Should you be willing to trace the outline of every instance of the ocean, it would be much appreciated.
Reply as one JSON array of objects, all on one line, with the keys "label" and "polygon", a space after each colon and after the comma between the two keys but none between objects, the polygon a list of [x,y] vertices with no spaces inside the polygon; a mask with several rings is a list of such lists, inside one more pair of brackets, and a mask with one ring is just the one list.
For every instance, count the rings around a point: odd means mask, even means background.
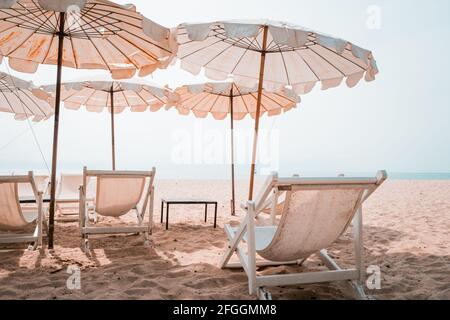
[{"label": "ocean", "polygon": [[[230,179],[231,172],[230,165],[181,165],[155,164],[158,179],[181,179],[204,180],[221,180]],[[277,171],[279,176],[286,177],[298,176],[303,177],[335,177],[343,173],[347,177],[372,177],[376,175],[376,170],[369,172],[360,172],[354,171],[350,172],[334,170],[320,171],[300,171],[292,166],[282,168],[279,170],[274,170],[263,168],[258,168],[255,174],[259,177],[267,175],[273,171]],[[394,180],[450,180],[450,172],[400,172],[387,170],[389,179]],[[249,173],[249,166],[245,165],[236,165],[235,170],[236,180],[248,179]],[[0,165],[0,175],[19,174],[26,173],[27,169],[21,167],[8,169]],[[81,173],[83,168],[76,165],[61,165],[58,172],[75,173]],[[135,167],[117,168],[118,170],[122,169],[127,170],[150,170],[153,165],[147,166],[140,165]],[[48,174],[48,170],[41,165],[37,166],[33,166],[35,174]],[[93,169],[110,170],[109,167],[99,165],[87,167]]]}]

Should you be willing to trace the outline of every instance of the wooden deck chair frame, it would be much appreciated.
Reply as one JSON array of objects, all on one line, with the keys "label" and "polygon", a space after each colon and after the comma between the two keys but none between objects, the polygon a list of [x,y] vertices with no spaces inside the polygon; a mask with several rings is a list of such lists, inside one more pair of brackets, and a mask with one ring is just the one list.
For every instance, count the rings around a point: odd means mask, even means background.
[{"label": "wooden deck chair frame", "polygon": [[[48,228],[46,223],[43,202],[43,192],[38,190],[34,178],[33,172],[31,171],[26,175],[0,176],[0,184],[5,183],[16,183],[15,192],[16,201],[20,212],[21,218],[24,222],[24,225],[29,225],[35,223],[36,225],[32,233],[24,233],[20,234],[16,233],[6,233],[0,234],[0,244],[25,243],[31,243],[29,248],[35,250],[38,246],[42,246],[43,230]],[[22,210],[20,202],[17,184],[20,183],[29,183],[31,186],[35,197],[36,203],[37,216],[35,220],[29,223],[25,223],[25,219],[22,215]]]},{"label": "wooden deck chair frame", "polygon": [[[51,182],[50,177],[46,175],[42,175],[42,177],[45,177],[45,181],[43,183],[43,189],[41,190],[43,194],[43,197],[49,196]],[[38,190],[39,192],[39,187]]]},{"label": "wooden deck chair frame", "polygon": [[[152,233],[153,221],[154,195],[154,184],[153,186],[156,170],[153,166],[152,171],[112,171],[88,170],[84,166],[83,173],[83,185],[80,186],[80,201],[79,218],[82,240],[82,249],[89,252],[89,235],[94,234],[120,234],[135,233],[144,235],[144,245],[149,245],[149,237]],[[138,222],[137,226],[107,227],[100,227],[92,226],[89,221],[89,210],[86,199],[86,189],[88,177],[104,177],[106,176],[124,178],[129,178],[142,177],[149,180],[146,189],[144,183],[144,189],[142,195],[144,201],[141,210],[137,207],[133,208],[136,212]],[[149,218],[148,225],[144,224],[144,216],[148,207],[149,209]]]},{"label": "wooden deck chair frame", "polygon": [[[266,183],[266,188],[263,189],[264,191],[269,190],[270,198],[266,192],[264,192],[258,196],[261,198],[266,196],[267,198],[263,205],[259,207],[256,213],[256,217],[257,216],[262,213],[269,214],[269,222],[272,226],[276,224],[276,217],[283,211],[284,203],[283,198],[280,202],[280,198],[284,195],[286,195],[286,191],[281,188],[277,187],[274,183],[274,179],[277,179],[277,173],[273,173],[269,177]],[[339,174],[338,177],[345,177],[345,174]],[[299,178],[298,176],[293,178]]]},{"label": "wooden deck chair frame", "polygon": [[[271,175],[261,192],[254,201],[250,201],[241,206],[247,213],[238,228],[232,228],[229,224],[225,225],[225,231],[229,240],[229,245],[220,264],[221,268],[243,268],[248,278],[250,295],[256,294],[261,299],[271,299],[271,295],[265,287],[291,285],[295,285],[348,280],[356,291],[358,298],[363,299],[369,298],[364,291],[365,276],[363,242],[363,228],[362,205],[367,198],[387,179],[386,171],[378,171],[376,178],[371,179],[363,178],[296,179],[296,178],[279,179],[276,173]],[[257,267],[286,265],[291,264],[302,264],[308,257],[295,261],[277,262],[257,259],[255,236],[255,219],[261,210],[268,207],[268,201],[274,200],[274,190],[278,191],[289,190],[293,185],[298,190],[318,190],[323,187],[330,188],[347,188],[352,185],[365,186],[359,197],[353,213],[353,220],[348,223],[344,230],[353,222],[353,235],[355,254],[355,267],[350,269],[342,269],[327,253],[327,248],[323,248],[316,253],[329,271],[308,272],[293,274],[271,275],[257,275],[256,271]],[[230,259],[235,252],[239,259],[239,263],[230,263]],[[246,236],[247,252],[241,244]],[[272,194],[272,199],[269,199]]]},{"label": "wooden deck chair frame", "polygon": [[[55,218],[57,221],[64,222],[79,222],[79,212],[66,212],[66,210],[77,210],[79,207],[79,192],[72,198],[61,198],[60,194],[63,187],[64,177],[74,176],[80,177],[83,182],[83,175],[77,174],[67,174],[61,173],[57,182],[57,186],[58,188],[56,202],[56,207],[60,215]],[[94,212],[90,218],[93,222],[97,222],[97,217]],[[89,212],[92,213],[93,208],[91,204],[88,208],[89,208]],[[79,190],[79,184],[76,188]],[[74,206],[67,206],[72,205]]]},{"label": "wooden deck chair frame", "polygon": [[[33,176],[37,191],[42,191],[42,198],[44,199],[49,197],[50,185],[50,177],[47,175],[37,175],[33,173]],[[24,190],[19,187],[19,195],[21,199],[24,198],[36,199],[36,195],[31,183],[30,183],[28,188]],[[37,213],[38,207],[37,201],[35,205],[28,205],[25,207],[21,207],[22,211],[36,211]],[[43,209],[45,213],[46,207],[46,203],[43,203]]]},{"label": "wooden deck chair frame", "polygon": [[[50,177],[47,175],[37,175],[33,173],[33,178],[38,192],[41,191],[44,197],[48,196],[48,194],[50,190]],[[32,192],[32,196],[35,196],[35,194],[33,190]],[[39,184],[39,180],[41,180],[41,184]],[[24,196],[23,194],[19,194],[22,196]],[[28,196],[28,195],[24,195],[26,196]]]},{"label": "wooden deck chair frame", "polygon": [[[47,196],[49,196],[50,188],[50,177],[47,175],[41,174],[43,175],[37,175],[33,173],[33,178],[38,192],[41,191],[44,199]],[[32,192],[32,196],[35,197],[35,194],[33,190]],[[16,176],[14,172],[13,173],[12,171],[11,176]],[[41,179],[41,185],[37,182]],[[24,196],[23,194],[20,194],[20,196]],[[29,194],[25,195],[25,196],[29,196],[27,195]]]}]

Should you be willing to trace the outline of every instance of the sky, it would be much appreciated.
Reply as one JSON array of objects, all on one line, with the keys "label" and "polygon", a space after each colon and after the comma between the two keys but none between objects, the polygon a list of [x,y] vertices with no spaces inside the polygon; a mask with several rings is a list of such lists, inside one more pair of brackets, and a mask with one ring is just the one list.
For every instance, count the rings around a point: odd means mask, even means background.
[{"label": "sky", "polygon": [[[308,172],[374,172],[383,168],[391,172],[450,172],[450,87],[448,83],[450,38],[450,2],[446,0],[420,1],[386,0],[382,1],[348,0],[336,1],[314,0],[229,0],[225,1],[185,0],[160,1],[134,0],[137,9],[147,17],[167,27],[174,27],[180,23],[233,19],[255,19],[264,18],[289,22],[345,39],[372,51],[381,70],[374,83],[362,81],[351,90],[344,85],[323,92],[318,85],[311,93],[302,96],[302,100],[296,109],[278,117],[263,118],[261,124],[263,132],[260,144],[262,152],[260,174],[272,169],[291,173]],[[149,169],[156,165],[161,177],[206,178],[218,178],[228,174],[229,146],[229,120],[198,119],[193,116],[181,116],[174,109],[155,113],[124,113],[116,116],[116,148],[118,169]],[[97,169],[109,169],[111,165],[110,128],[109,113],[95,114],[82,110],[74,111],[61,108],[58,169],[64,171],[80,171],[83,165]],[[52,120],[31,125],[26,121],[15,121],[11,114],[0,114],[0,172],[27,170],[45,171],[51,160]],[[183,84],[207,81],[204,76],[193,76],[175,66],[161,70],[144,79],[174,88]],[[5,58],[0,70],[39,84],[55,83],[56,70],[55,66],[40,66],[36,74],[17,73],[9,68]],[[238,135],[246,138],[236,155],[246,160],[249,147],[253,122],[250,118],[236,123]],[[86,78],[103,72],[63,69],[63,81]],[[243,160],[238,167],[238,174],[248,172],[248,165]],[[130,1],[116,1],[124,4]]]}]

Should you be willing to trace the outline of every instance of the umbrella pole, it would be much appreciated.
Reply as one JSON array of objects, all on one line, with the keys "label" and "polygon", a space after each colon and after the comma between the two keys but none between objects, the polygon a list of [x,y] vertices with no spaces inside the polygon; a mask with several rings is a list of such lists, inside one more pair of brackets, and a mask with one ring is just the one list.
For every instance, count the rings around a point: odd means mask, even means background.
[{"label": "umbrella pole", "polygon": [[56,187],[57,156],[58,142],[59,121],[60,105],[61,85],[62,65],[64,34],[65,17],[65,13],[61,11],[60,16],[60,22],[58,36],[58,46],[57,69],[57,79],[55,101],[54,127],[53,140],[52,166],[51,177],[51,194],[49,212],[48,248],[53,250],[54,230],[54,223],[55,209],[56,201],[55,202]]},{"label": "umbrella pole", "polygon": [[231,128],[231,163],[232,185],[232,191],[231,210],[231,214],[232,216],[236,215],[235,208],[235,175],[234,154],[234,122],[233,115],[234,117],[233,102],[233,88],[231,89],[230,98],[230,116],[231,124],[230,122]]},{"label": "umbrella pole", "polygon": [[112,87],[110,92],[111,106],[111,125],[112,145],[112,170],[114,171],[116,170],[115,151],[115,134],[114,115],[114,96],[113,87]]},{"label": "umbrella pole", "polygon": [[252,156],[252,160],[250,174],[249,195],[248,200],[253,200],[254,177],[255,173],[255,169],[257,146],[258,136],[261,104],[262,96],[263,85],[265,65],[266,52],[267,42],[268,26],[264,26],[263,35],[262,48],[260,62],[260,70],[258,88],[257,104],[256,108],[255,121],[254,134]]}]

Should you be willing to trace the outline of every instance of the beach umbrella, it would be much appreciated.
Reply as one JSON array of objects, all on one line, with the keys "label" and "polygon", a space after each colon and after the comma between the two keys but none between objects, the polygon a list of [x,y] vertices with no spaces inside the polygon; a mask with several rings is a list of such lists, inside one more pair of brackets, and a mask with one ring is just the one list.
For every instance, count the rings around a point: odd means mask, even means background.
[{"label": "beach umbrella", "polygon": [[[77,110],[84,106],[87,111],[99,113],[107,109],[111,116],[112,169],[116,171],[115,144],[115,132],[114,125],[115,115],[120,113],[127,109],[132,112],[157,111],[163,107],[170,105],[171,101],[177,101],[177,96],[172,90],[167,87],[163,87],[143,81],[133,80],[128,82],[120,81],[94,81],[90,80],[79,82],[66,82],[62,84],[61,91],[61,99],[67,109]],[[40,88],[55,95],[56,85],[47,85]]]},{"label": "beach umbrella", "polygon": [[[235,216],[235,185],[234,150],[234,120],[240,120],[249,115],[253,118],[256,118],[256,113],[258,101],[258,87],[248,88],[230,82],[217,82],[182,86],[174,91],[178,94],[178,100],[174,105],[180,114],[185,115],[192,113],[197,117],[204,118],[210,113],[217,120],[224,120],[229,114],[230,118],[231,138],[231,174],[232,186],[231,213]],[[268,92],[263,90],[261,96],[261,105],[260,116],[266,114],[269,116],[274,116],[290,110],[295,107],[300,102],[300,98],[291,90],[285,88],[278,92]]]},{"label": "beach umbrella", "polygon": [[101,69],[108,70],[114,79],[132,78],[138,69],[140,76],[148,75],[156,69],[166,67],[172,59],[176,49],[170,30],[163,27],[142,16],[132,5],[123,6],[107,0],[0,0],[0,54],[9,58],[8,63],[15,71],[34,73],[40,64],[48,64],[57,65],[53,146],[51,181],[51,196],[49,212],[49,233],[48,248],[53,249],[54,214],[55,210],[55,189],[59,119],[60,90],[62,66],[80,69]]},{"label": "beach umbrella", "polygon": [[50,118],[53,114],[54,109],[46,100],[51,96],[36,86],[30,81],[26,81],[0,71],[0,112],[13,113],[16,120],[25,120],[29,118],[36,122]]},{"label": "beach umbrella", "polygon": [[219,21],[207,23],[184,23],[179,26],[177,38],[179,45],[177,56],[181,61],[181,68],[197,75],[204,68],[205,76],[214,80],[224,80],[232,76],[234,83],[248,87],[258,86],[258,95],[256,111],[249,191],[249,200],[253,199],[253,188],[259,120],[263,88],[269,91],[278,91],[288,85],[296,94],[304,94],[310,92],[317,82],[321,82],[322,90],[338,86],[345,79],[348,86],[353,88],[364,76],[367,81],[374,80],[378,70],[372,53],[347,41],[284,22],[263,20],[259,21]]}]

